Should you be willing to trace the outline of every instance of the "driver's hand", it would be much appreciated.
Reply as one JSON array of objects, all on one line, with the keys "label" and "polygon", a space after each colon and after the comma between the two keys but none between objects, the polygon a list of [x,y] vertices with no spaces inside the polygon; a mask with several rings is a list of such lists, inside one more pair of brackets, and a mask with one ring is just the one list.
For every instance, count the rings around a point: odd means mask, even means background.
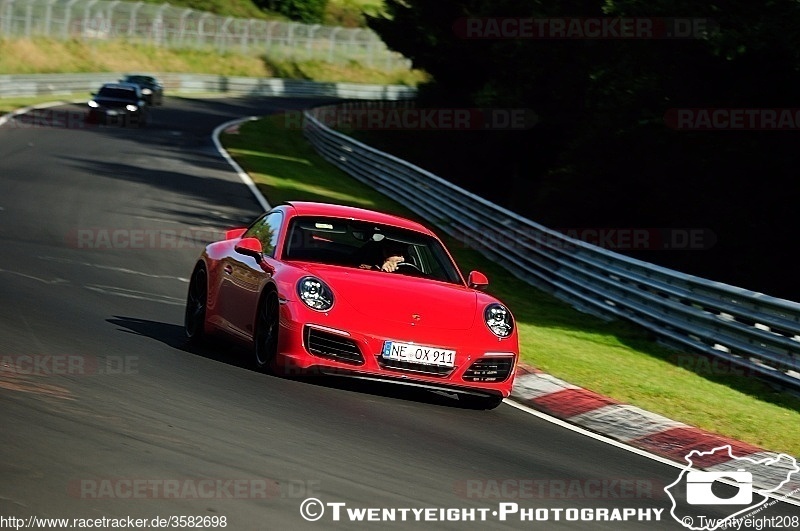
[{"label": "driver's hand", "polygon": [[397,271],[398,264],[404,262],[404,257],[400,256],[389,256],[385,261],[381,267],[381,271],[392,272]]}]

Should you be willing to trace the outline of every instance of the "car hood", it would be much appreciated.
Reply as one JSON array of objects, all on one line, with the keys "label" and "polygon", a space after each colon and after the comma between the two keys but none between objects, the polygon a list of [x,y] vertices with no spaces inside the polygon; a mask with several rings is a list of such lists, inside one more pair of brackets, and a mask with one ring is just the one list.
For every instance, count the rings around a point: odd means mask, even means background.
[{"label": "car hood", "polygon": [[307,264],[304,269],[323,280],[330,286],[337,300],[345,303],[359,313],[372,319],[401,323],[412,323],[416,326],[456,330],[467,330],[473,325],[476,313],[477,297],[474,291],[464,286],[406,276],[400,274]]},{"label": "car hood", "polygon": [[124,108],[128,105],[134,105],[138,106],[139,101],[133,101],[125,99],[109,98],[94,98],[94,100],[98,105],[106,107],[115,108]]}]

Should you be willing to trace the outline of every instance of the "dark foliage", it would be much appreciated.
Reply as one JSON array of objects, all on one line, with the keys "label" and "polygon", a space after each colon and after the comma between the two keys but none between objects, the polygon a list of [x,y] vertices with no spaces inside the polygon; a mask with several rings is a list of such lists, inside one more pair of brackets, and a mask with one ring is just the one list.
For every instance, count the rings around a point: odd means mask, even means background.
[{"label": "dark foliage", "polygon": [[[764,3],[734,0],[660,2],[633,0],[498,0],[387,0],[390,18],[369,18],[369,24],[393,48],[403,53],[435,78],[422,92],[422,105],[532,108],[540,118],[537,126],[529,131],[428,133],[423,143],[397,137],[403,133],[376,135],[377,140],[449,178],[531,218],[554,227],[634,227],[705,228],[717,238],[710,249],[681,252],[640,252],[638,258],[774,295],[800,300],[800,285],[787,254],[798,226],[797,201],[800,196],[795,155],[800,137],[800,112],[776,131],[753,128],[691,129],[699,123],[691,120],[689,130],[676,129],[676,109],[796,109],[800,85],[800,4],[794,0],[774,0]],[[468,21],[485,21],[487,17],[633,17],[653,21],[657,32],[680,18],[697,29],[689,38],[465,38]]]}]

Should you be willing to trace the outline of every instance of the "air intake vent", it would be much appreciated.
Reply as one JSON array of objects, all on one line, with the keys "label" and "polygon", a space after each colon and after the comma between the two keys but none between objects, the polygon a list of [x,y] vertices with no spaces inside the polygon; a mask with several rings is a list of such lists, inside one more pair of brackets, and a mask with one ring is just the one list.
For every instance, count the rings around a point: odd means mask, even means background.
[{"label": "air intake vent", "polygon": [[506,380],[510,375],[513,367],[514,357],[488,357],[482,358],[474,362],[465,372],[463,376],[463,380],[473,382],[501,382]]},{"label": "air intake vent", "polygon": [[347,337],[306,326],[304,332],[305,345],[308,352],[316,356],[331,358],[341,361],[358,364],[363,364],[364,360],[359,348],[353,340]]}]

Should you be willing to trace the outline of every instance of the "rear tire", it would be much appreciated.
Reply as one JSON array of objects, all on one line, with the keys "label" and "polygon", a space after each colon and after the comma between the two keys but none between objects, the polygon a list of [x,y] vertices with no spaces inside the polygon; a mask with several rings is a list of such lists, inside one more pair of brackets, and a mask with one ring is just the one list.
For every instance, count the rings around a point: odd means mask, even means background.
[{"label": "rear tire", "polygon": [[208,283],[206,270],[204,265],[198,265],[192,275],[189,286],[185,311],[184,327],[187,340],[193,343],[197,343],[203,337],[205,330],[205,321],[208,298]]},{"label": "rear tire", "polygon": [[275,360],[278,348],[279,320],[279,303],[277,293],[272,290],[268,290],[264,296],[262,302],[259,306],[257,316],[254,343],[254,361],[256,369],[260,371],[268,371],[273,372],[275,368]]}]

